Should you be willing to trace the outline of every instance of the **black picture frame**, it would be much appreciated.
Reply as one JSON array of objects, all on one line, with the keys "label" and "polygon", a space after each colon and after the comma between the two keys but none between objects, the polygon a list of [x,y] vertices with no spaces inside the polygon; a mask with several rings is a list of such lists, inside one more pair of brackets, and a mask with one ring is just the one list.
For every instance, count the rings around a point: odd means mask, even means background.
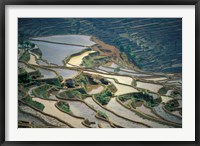
[{"label": "black picture frame", "polygon": [[[198,90],[199,86],[199,64],[200,58],[199,60],[200,53],[199,48],[200,50],[200,0],[122,0],[124,1],[116,0],[114,1],[108,0],[55,0],[57,1],[52,0],[1,0],[0,5],[1,12],[0,23],[0,30],[1,34],[0,38],[0,43],[1,47],[0,52],[0,57],[1,61],[0,66],[0,83],[1,87],[0,90],[1,95],[0,100],[0,144],[3,146],[11,146],[9,145],[16,146],[40,145],[47,146],[45,145],[51,146],[55,145],[80,146],[78,145],[84,146],[89,145],[94,146],[122,145],[131,146],[138,145],[136,146],[153,145],[161,145],[166,146],[168,145],[173,146],[177,146],[181,145],[188,146],[200,145],[200,125],[199,127],[200,119],[200,104],[199,95],[200,90]],[[5,16],[5,10],[7,5],[195,5],[195,75],[195,125],[196,129],[195,132],[195,141],[157,141],[151,142],[145,141],[129,141],[125,142],[121,141],[121,142],[116,141],[102,142],[95,141],[85,142],[81,141],[55,142],[46,142],[48,141],[42,142],[30,141],[26,142],[18,141],[5,141],[5,97],[6,99],[5,90],[6,90],[5,85],[5,80],[6,76],[5,69]]]}]

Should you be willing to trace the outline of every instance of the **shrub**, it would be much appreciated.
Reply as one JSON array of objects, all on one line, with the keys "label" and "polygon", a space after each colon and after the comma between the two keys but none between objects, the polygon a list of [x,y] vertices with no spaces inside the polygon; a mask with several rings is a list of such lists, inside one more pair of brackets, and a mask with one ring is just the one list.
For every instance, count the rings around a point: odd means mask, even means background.
[{"label": "shrub", "polygon": [[147,93],[139,92],[137,93],[132,93],[127,95],[123,95],[118,97],[120,99],[118,100],[125,101],[129,99],[134,99],[146,101],[149,106],[153,106],[157,104],[158,100],[156,99],[155,101],[152,96]]},{"label": "shrub", "polygon": [[81,99],[83,95],[84,96],[85,95],[76,90],[68,90],[63,92],[62,92],[58,94],[59,98],[63,99],[72,98],[76,98]]},{"label": "shrub", "polygon": [[107,119],[108,119],[108,117],[105,113],[101,111],[97,111],[97,115],[102,118]]},{"label": "shrub", "polygon": [[22,99],[22,101],[23,101],[29,105],[30,105],[42,111],[43,111],[43,110],[45,106],[41,103],[31,100],[33,99],[29,96],[27,97]]},{"label": "shrub", "polygon": [[22,56],[21,56],[19,60],[21,61],[28,62],[30,59],[30,55],[28,51],[25,51]]},{"label": "shrub", "polygon": [[48,97],[48,91],[51,87],[52,89],[52,86],[47,84],[44,85],[39,87],[33,90],[33,94],[37,97],[43,98],[47,99]]},{"label": "shrub", "polygon": [[18,74],[18,82],[21,83],[29,83],[31,81],[31,77],[30,76],[24,69],[20,68],[19,69],[19,73],[21,74]]},{"label": "shrub", "polygon": [[63,111],[69,113],[71,113],[70,107],[68,103],[63,101],[59,101],[57,104],[58,108]]},{"label": "shrub", "polygon": [[112,95],[113,94],[109,91],[107,91],[101,94],[97,94],[95,98],[96,98],[97,101],[103,105],[105,105],[109,102]]},{"label": "shrub", "polygon": [[162,95],[165,95],[167,92],[167,88],[165,87],[161,87],[163,88],[159,89],[158,93]]}]

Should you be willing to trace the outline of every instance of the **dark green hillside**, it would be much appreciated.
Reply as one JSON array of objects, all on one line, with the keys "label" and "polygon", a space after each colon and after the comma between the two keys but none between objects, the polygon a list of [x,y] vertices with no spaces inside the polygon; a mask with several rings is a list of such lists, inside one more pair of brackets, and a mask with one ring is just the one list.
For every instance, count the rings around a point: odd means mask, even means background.
[{"label": "dark green hillside", "polygon": [[98,19],[100,18],[69,19],[57,18],[59,19],[41,18],[20,18],[18,22],[19,24],[19,36],[23,38],[27,38],[31,37],[52,35],[65,34],[77,34],[92,35],[96,37],[106,43],[112,45],[116,46],[120,51],[126,53],[130,61],[135,63],[144,70],[156,72],[175,72],[182,73],[182,18],[104,18]]}]

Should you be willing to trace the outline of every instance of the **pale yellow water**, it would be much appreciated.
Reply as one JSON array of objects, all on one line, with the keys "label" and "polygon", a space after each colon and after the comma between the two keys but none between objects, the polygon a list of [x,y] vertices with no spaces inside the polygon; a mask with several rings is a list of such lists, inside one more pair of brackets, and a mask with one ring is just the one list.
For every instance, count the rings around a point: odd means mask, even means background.
[{"label": "pale yellow water", "polygon": [[162,96],[161,95],[162,103],[165,103],[171,100],[173,100],[173,98],[166,96]]},{"label": "pale yellow water", "polygon": [[55,107],[56,101],[45,100],[43,99],[37,98],[33,98],[33,101],[36,101],[43,104],[45,107],[43,111],[43,112],[56,117],[70,124],[75,127],[80,128],[87,128],[80,122],[84,121],[81,119],[79,119],[71,116],[63,112],[62,112]]},{"label": "pale yellow water", "polygon": [[165,80],[168,78],[164,77],[159,77],[161,78],[150,78],[148,80],[148,78],[144,80],[154,81],[158,81]]},{"label": "pale yellow water", "polygon": [[97,94],[103,91],[104,87],[102,86],[100,86],[96,88],[91,90],[91,91],[88,92],[88,94]]},{"label": "pale yellow water", "polygon": [[118,96],[124,94],[138,92],[138,90],[132,87],[120,84],[116,83],[113,79],[106,79],[109,81],[113,84],[114,84],[117,89],[117,91],[113,94],[116,96]]},{"label": "pale yellow water", "polygon": [[105,77],[117,79],[119,82],[124,84],[131,85],[133,80],[131,77],[123,76],[121,76],[111,75],[98,73],[89,71],[83,71],[86,73],[95,74]]},{"label": "pale yellow water", "polygon": [[28,62],[29,64],[38,65],[36,61],[36,57],[32,54],[30,54],[30,60]]},{"label": "pale yellow water", "polygon": [[156,84],[148,83],[137,81],[137,87],[149,90],[153,92],[157,93],[159,89],[163,87],[164,86]]},{"label": "pale yellow water", "polygon": [[75,56],[70,59],[68,63],[70,63],[68,64],[67,65],[68,67],[72,67],[71,66],[70,64],[74,65],[76,66],[80,66],[82,62],[82,60],[86,55],[87,57],[90,53],[97,52],[95,51],[87,51],[79,55]]}]

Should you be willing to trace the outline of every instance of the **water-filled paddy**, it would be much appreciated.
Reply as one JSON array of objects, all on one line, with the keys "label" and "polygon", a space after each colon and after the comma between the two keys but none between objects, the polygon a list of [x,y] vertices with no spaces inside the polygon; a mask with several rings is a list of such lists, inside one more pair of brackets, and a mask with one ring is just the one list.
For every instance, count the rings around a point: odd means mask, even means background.
[{"label": "water-filled paddy", "polygon": [[60,74],[63,78],[63,79],[72,78],[78,75],[80,73],[78,71],[66,69],[55,68],[52,70],[54,70]]},{"label": "water-filled paddy", "polygon": [[182,114],[181,116],[180,111],[176,110],[178,111],[172,111],[172,115],[173,114],[179,117],[182,117]]},{"label": "water-filled paddy", "polygon": [[[81,65],[82,61],[82,60],[86,55],[87,57],[90,53],[97,52],[95,51],[87,51],[79,55],[71,57],[68,63],[72,65],[79,66]],[[69,66],[68,64],[67,66]]]},{"label": "water-filled paddy", "polygon": [[112,79],[106,79],[109,81],[113,84],[114,84],[117,89],[117,91],[113,94],[116,96],[118,96],[124,94],[138,92],[138,90],[132,87],[124,85],[117,83]]},{"label": "water-filled paddy", "polygon": [[27,66],[25,63],[19,62],[18,65],[20,67],[24,69],[25,69],[26,72],[31,73],[29,72],[34,72],[35,70]]},{"label": "water-filled paddy", "polygon": [[146,107],[142,104],[141,106],[136,107],[136,111],[137,110],[143,113],[151,116],[159,119],[159,117],[151,111],[151,109]]},{"label": "water-filled paddy", "polygon": [[95,108],[95,109],[103,112],[108,116],[109,120],[118,125],[123,127],[130,128],[146,128],[146,126],[132,122],[120,117],[119,117],[116,115],[106,110],[94,102],[92,98],[91,97],[87,97],[84,101]]},{"label": "water-filled paddy", "polygon": [[43,104],[46,107],[43,110],[43,112],[58,118],[66,122],[67,123],[68,123],[75,127],[82,128],[86,128],[82,123],[83,120],[81,119],[76,118],[71,116],[70,115],[63,112],[62,112],[55,107],[55,105],[57,101],[43,100],[45,99],[37,98],[33,98],[33,101],[36,101]]},{"label": "water-filled paddy", "polygon": [[67,102],[70,106],[70,108],[74,115],[78,116],[83,117],[86,119],[87,119],[91,122],[94,122],[94,124],[89,125],[92,127],[98,128],[98,124],[108,125],[106,126],[109,127],[109,123],[98,119],[95,116],[97,113],[93,110],[83,103],[79,101],[70,101],[68,100]]},{"label": "water-filled paddy", "polygon": [[38,112],[38,111],[34,109],[29,107],[29,106],[24,105],[20,105],[20,109],[21,109],[26,112],[30,114],[32,114],[44,120],[45,122],[51,124],[49,125],[53,125],[57,127],[62,127],[69,128],[69,126],[61,122],[54,118],[43,114],[44,113]]},{"label": "water-filled paddy", "polygon": [[137,81],[137,87],[149,90],[153,92],[157,93],[159,89],[163,87],[164,86],[156,84],[148,83]]},{"label": "water-filled paddy", "polygon": [[39,71],[43,77],[40,78],[44,79],[49,78],[53,78],[57,77],[56,73],[55,73],[52,71],[40,68],[38,68]]},{"label": "water-filled paddy", "polygon": [[135,112],[131,111],[128,109],[124,107],[120,104],[117,102],[115,98],[112,98],[106,106],[106,108],[107,108],[115,112],[120,115],[129,119],[132,120],[139,122],[141,122],[155,128],[162,127],[162,128],[166,128],[169,126],[161,124],[147,119],[145,119],[137,115]]},{"label": "water-filled paddy", "polygon": [[166,103],[171,100],[173,100],[173,98],[166,96],[161,96],[162,102],[162,103]]},{"label": "water-filled paddy", "polygon": [[[121,67],[119,72],[116,73],[118,74],[123,75],[136,76],[134,77],[145,76],[149,76],[149,75],[141,73],[131,70],[125,69],[121,69]],[[103,66],[99,66],[98,70],[99,68],[100,70],[108,72],[115,73],[114,70],[114,68],[105,67]]]},{"label": "water-filled paddy", "polygon": [[168,121],[169,121],[180,124],[182,123],[182,119],[172,115],[173,114],[170,114],[164,111],[163,106],[163,104],[159,104],[158,106],[154,107],[153,108],[156,113],[161,117]]},{"label": "water-filled paddy", "polygon": [[32,39],[35,40],[33,39],[37,40],[46,41],[57,43],[61,43],[70,44],[78,45],[89,46],[96,44],[94,42],[90,40],[91,36],[81,35],[56,35],[52,36],[42,37],[36,37]]},{"label": "water-filled paddy", "polygon": [[45,61],[41,60],[37,60],[38,64],[39,65],[43,65],[47,66],[48,65]]},{"label": "water-filled paddy", "polygon": [[36,61],[36,57],[32,54],[30,54],[30,60],[28,62],[29,64],[38,65]]},{"label": "water-filled paddy", "polygon": [[144,80],[155,81],[162,81],[168,79],[165,77],[161,77],[159,78],[147,78]]},{"label": "water-filled paddy", "polygon": [[83,71],[86,73],[99,75],[105,77],[117,79],[119,82],[124,84],[131,85],[133,80],[131,77],[123,76],[112,75],[97,73],[97,72]]},{"label": "water-filled paddy", "polygon": [[32,122],[30,123],[34,125],[34,127],[49,127],[45,124],[47,123],[45,123],[41,120],[38,118],[27,113],[23,112],[20,110],[18,112],[18,119],[19,121],[23,121]]},{"label": "water-filled paddy", "polygon": [[119,67],[116,63],[112,62],[108,62],[110,63],[105,64],[105,66],[115,68]]},{"label": "water-filled paddy", "polygon": [[77,53],[85,49],[85,47],[73,46],[60,44],[56,44],[44,42],[36,41],[31,41],[36,44],[42,52],[42,57],[43,59],[48,61],[50,63],[60,65],[64,65],[62,61],[67,57],[75,53]]},{"label": "water-filled paddy", "polygon": [[[96,86],[95,85],[89,85],[94,87],[91,87],[92,89],[88,91],[88,94],[91,94],[92,95],[92,94],[97,94],[103,91],[104,87],[103,86],[98,86],[97,84]],[[88,86],[87,86],[88,87]],[[95,86],[95,87],[94,86]]]}]

